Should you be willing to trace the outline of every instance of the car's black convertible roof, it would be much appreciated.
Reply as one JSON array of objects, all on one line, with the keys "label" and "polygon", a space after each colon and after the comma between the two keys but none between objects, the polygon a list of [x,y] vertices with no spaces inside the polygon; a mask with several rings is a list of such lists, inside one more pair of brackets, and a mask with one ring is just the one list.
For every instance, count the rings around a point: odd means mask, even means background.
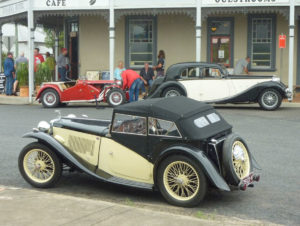
[{"label": "car's black convertible roof", "polygon": [[176,121],[180,119],[188,118],[198,113],[212,109],[214,109],[210,105],[188,98],[181,96],[178,97],[162,98],[149,99],[142,101],[135,102],[119,106],[115,108],[114,112],[117,113],[136,115],[142,116],[155,117],[171,121]]}]

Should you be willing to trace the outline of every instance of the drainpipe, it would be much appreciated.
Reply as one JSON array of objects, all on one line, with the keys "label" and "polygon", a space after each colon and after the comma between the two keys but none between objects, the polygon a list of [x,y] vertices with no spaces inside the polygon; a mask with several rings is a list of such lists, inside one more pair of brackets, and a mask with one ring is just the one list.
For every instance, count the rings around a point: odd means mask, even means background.
[{"label": "drainpipe", "polygon": [[290,0],[290,5],[289,24],[289,71],[288,86],[291,91],[293,91],[293,86],[294,68],[294,41],[295,23],[295,0]]},{"label": "drainpipe", "polygon": [[115,27],[114,4],[114,0],[110,0],[109,3],[110,3],[109,8],[109,65],[110,75],[110,79],[113,80],[114,62],[115,44]]},{"label": "drainpipe", "polygon": [[[55,60],[57,63],[59,52],[59,33],[58,29],[55,29],[55,51],[54,49],[55,53]],[[56,63],[55,72],[55,81],[58,81],[58,67]]]},{"label": "drainpipe", "polygon": [[17,58],[19,55],[19,46],[18,31],[18,23],[15,22],[15,57]]},{"label": "drainpipe", "polygon": [[201,0],[197,0],[196,11],[196,61],[199,62],[201,61],[201,43],[202,33],[201,35],[202,24],[201,7],[202,7]]},{"label": "drainpipe", "polygon": [[2,71],[2,43],[3,45],[2,36],[3,38],[2,29],[2,24],[0,24],[0,74]]},{"label": "drainpipe", "polygon": [[28,22],[28,43],[29,61],[29,71],[28,69],[29,75],[29,103],[33,103],[33,99],[32,97],[34,90],[34,29],[35,31],[34,24],[34,16],[32,6],[32,0],[28,0],[28,12],[27,16]]}]

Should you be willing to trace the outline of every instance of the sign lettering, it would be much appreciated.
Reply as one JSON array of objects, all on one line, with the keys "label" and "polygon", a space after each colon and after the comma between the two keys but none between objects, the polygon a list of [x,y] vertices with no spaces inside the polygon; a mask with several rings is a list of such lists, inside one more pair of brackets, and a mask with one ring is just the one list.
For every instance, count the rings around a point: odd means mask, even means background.
[{"label": "sign lettering", "polygon": [[66,0],[46,0],[46,4],[49,8],[51,5],[51,7],[55,6],[59,6],[57,7],[62,6],[66,6]]}]

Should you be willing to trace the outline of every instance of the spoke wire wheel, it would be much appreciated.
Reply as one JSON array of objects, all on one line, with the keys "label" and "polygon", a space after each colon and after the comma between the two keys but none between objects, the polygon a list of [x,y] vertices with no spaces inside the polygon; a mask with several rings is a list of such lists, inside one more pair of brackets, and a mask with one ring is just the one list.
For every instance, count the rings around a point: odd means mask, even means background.
[{"label": "spoke wire wheel", "polygon": [[195,170],[193,166],[192,166],[186,162],[180,161],[176,161],[169,164],[164,171],[163,178],[164,186],[169,194],[170,195],[175,199],[178,200],[183,201],[187,201],[193,199],[197,194],[199,190],[200,186],[200,180],[196,170]]},{"label": "spoke wire wheel", "polygon": [[232,146],[232,162],[234,170],[238,178],[241,180],[248,176],[250,173],[250,160],[247,149],[244,144],[240,141],[235,141]]},{"label": "spoke wire wheel", "polygon": [[56,102],[57,101],[56,96],[54,93],[49,91],[50,92],[47,92],[44,94],[43,99],[46,105],[51,106],[53,106]]},{"label": "spoke wire wheel", "polygon": [[274,108],[278,103],[279,99],[277,93],[274,92],[270,90],[271,91],[266,91],[262,96],[262,103],[268,108]]},{"label": "spoke wire wheel", "polygon": [[110,103],[113,103],[111,104],[118,106],[116,105],[120,105],[123,101],[123,97],[119,92],[115,91],[110,94],[109,99]]},{"label": "spoke wire wheel", "polygon": [[31,149],[25,156],[23,162],[24,171],[31,180],[37,183],[46,183],[50,181],[53,178],[55,170],[55,166],[54,161],[50,155],[46,152],[44,150],[38,149]]},{"label": "spoke wire wheel", "polygon": [[165,95],[165,97],[174,97],[181,96],[181,94],[176,90],[168,90]]}]

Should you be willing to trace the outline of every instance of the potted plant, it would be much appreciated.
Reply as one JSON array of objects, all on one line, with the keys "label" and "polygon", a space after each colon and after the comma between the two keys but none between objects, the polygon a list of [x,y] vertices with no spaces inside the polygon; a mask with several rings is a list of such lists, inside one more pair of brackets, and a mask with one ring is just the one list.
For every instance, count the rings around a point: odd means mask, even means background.
[{"label": "potted plant", "polygon": [[23,97],[28,97],[29,95],[28,78],[28,64],[24,63],[23,63],[19,65],[18,64],[17,72],[16,72],[18,77],[20,89],[20,96]]},{"label": "potted plant", "polygon": [[45,63],[42,63],[37,66],[37,70],[35,74],[35,86],[36,92],[39,92],[40,86],[41,86],[43,82],[47,82],[51,81],[52,77],[52,73],[49,66],[44,62]]}]

